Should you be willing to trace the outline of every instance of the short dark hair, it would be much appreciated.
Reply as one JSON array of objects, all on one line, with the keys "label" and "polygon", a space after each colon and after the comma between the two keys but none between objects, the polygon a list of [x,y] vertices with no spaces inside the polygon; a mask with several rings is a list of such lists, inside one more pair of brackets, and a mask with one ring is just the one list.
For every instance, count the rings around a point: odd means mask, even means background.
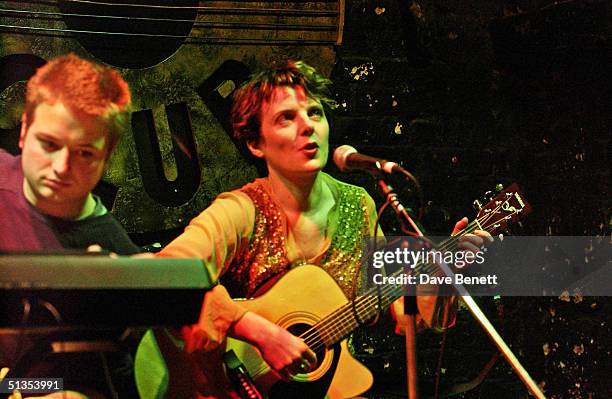
[{"label": "short dark hair", "polygon": [[231,114],[231,119],[234,137],[243,143],[255,142],[259,141],[261,124],[260,115],[263,103],[270,101],[275,89],[282,86],[295,87],[302,87],[308,97],[313,98],[321,102],[326,111],[334,108],[338,105],[331,97],[329,88],[331,81],[318,73],[313,67],[302,61],[293,61],[289,60],[282,66],[263,70],[256,73],[234,93]]}]

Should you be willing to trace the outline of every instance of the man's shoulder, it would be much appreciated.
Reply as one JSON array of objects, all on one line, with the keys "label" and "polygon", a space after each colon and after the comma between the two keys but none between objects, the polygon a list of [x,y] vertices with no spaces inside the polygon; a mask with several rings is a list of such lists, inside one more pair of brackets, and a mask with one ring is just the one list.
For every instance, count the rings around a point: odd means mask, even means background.
[{"label": "man's shoulder", "polygon": [[20,168],[20,156],[14,155],[11,154],[4,149],[0,148],[0,166],[3,170],[8,169],[15,169],[18,165]]},{"label": "man's shoulder", "polygon": [[20,156],[16,156],[9,153],[2,149],[0,149],[0,192],[15,194],[20,193],[23,179],[23,175],[21,167],[21,160]]},{"label": "man's shoulder", "polygon": [[14,155],[10,153],[5,149],[4,148],[0,148],[0,161],[3,165],[5,163],[16,162],[19,160],[20,156],[18,155]]},{"label": "man's shoulder", "polygon": [[16,156],[9,153],[5,150],[0,148],[0,181],[1,183],[0,188],[7,188],[7,183],[12,179],[21,177],[21,167],[20,156]]}]

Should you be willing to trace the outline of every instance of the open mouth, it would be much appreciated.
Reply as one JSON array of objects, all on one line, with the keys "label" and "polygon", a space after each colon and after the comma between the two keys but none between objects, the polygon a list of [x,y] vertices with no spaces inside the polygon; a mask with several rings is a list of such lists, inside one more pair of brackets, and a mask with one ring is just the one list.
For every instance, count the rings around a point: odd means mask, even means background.
[{"label": "open mouth", "polygon": [[318,144],[315,142],[309,142],[309,143],[303,146],[302,149],[303,150],[309,151],[316,150],[319,148]]}]

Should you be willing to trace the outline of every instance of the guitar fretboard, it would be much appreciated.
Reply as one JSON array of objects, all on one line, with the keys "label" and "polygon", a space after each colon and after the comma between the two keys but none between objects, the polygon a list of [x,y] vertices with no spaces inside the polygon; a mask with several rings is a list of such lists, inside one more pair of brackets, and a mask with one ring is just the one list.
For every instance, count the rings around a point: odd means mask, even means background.
[{"label": "guitar fretboard", "polygon": [[[317,323],[300,336],[311,349],[316,350],[323,345],[328,348],[345,338],[351,332],[363,324],[374,318],[380,311],[405,294],[403,285],[385,284],[368,289],[364,294],[347,303]],[[501,193],[502,200],[493,200],[480,212],[478,217],[464,228],[439,244],[436,251],[444,252],[457,250],[459,239],[464,236],[472,233],[477,229],[486,231],[493,235],[497,233],[511,221],[529,212],[530,208],[520,196],[517,188],[513,185],[506,191]],[[443,273],[436,263],[420,261],[411,269],[410,274],[418,278],[420,274],[434,275]],[[401,268],[390,275],[392,277],[398,277],[406,271]]]}]

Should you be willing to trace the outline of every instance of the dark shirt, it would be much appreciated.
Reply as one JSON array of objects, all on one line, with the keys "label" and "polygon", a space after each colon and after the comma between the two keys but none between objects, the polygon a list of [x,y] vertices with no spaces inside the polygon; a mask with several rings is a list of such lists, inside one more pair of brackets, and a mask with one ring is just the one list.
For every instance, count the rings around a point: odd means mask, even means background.
[{"label": "dark shirt", "polygon": [[[14,252],[60,251],[66,249],[85,249],[91,245],[98,244],[104,249],[122,255],[128,255],[140,252],[139,248],[131,240],[124,229],[95,196],[96,206],[92,216],[77,221],[51,217],[40,212],[28,202],[23,194],[23,175],[20,156],[13,156],[0,149],[0,251]],[[30,336],[13,330],[0,330],[0,367],[12,367],[9,377],[15,378],[32,377],[63,377],[65,389],[72,389],[91,395],[102,392],[107,396],[114,396],[108,391],[106,376],[109,374],[120,397],[137,397],[133,380],[132,358],[126,351],[108,354],[97,352],[53,354],[48,347],[51,335]],[[116,331],[116,337],[120,335],[122,331]]]},{"label": "dark shirt", "polygon": [[[94,212],[94,215],[81,220],[67,220],[44,215],[28,202],[23,194],[23,175],[20,156],[13,156],[0,149],[0,251],[44,251],[64,249],[84,249],[93,244],[98,244],[104,249],[123,255],[130,255],[140,252],[139,248],[133,243],[123,228],[109,212]],[[100,202],[99,198],[95,197],[98,206],[105,210]]]}]

